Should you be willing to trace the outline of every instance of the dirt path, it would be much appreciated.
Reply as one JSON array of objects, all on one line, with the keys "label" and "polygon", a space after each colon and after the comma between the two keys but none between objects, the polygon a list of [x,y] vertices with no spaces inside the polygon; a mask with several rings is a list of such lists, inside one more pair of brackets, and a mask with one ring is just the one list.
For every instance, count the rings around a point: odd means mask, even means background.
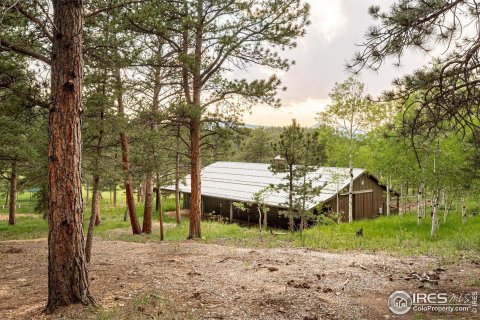
[{"label": "dirt path", "polygon": [[[90,273],[93,293],[104,310],[123,308],[130,308],[135,299],[147,295],[163,299],[161,304],[135,307],[136,317],[142,319],[299,319],[305,320],[324,319],[396,319],[387,307],[388,296],[395,290],[417,290],[420,285],[423,291],[472,289],[469,284],[480,278],[480,268],[467,260],[459,265],[442,266],[439,260],[425,257],[405,259],[399,259],[380,254],[347,253],[343,254],[310,251],[302,249],[252,249],[236,248],[190,242],[155,244],[142,244],[127,242],[104,241],[98,239],[94,244],[94,254]],[[46,302],[47,248],[45,240],[18,242],[0,242],[0,319],[22,319],[45,318],[41,311]],[[403,278],[411,272],[424,273],[441,266],[447,270],[439,272],[439,284],[435,286],[413,280],[407,281]],[[78,306],[61,311],[61,315],[67,318],[84,319],[91,317],[92,310]],[[51,319],[59,319],[58,314]]]}]

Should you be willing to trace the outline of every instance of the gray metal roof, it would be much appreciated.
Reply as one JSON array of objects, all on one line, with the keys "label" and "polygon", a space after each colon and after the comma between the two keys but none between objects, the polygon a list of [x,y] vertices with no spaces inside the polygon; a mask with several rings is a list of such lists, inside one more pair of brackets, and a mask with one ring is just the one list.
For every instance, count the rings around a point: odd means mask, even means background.
[{"label": "gray metal roof", "polygon": [[[282,173],[274,174],[269,169],[270,164],[230,162],[217,162],[204,168],[201,174],[201,194],[205,196],[244,202],[252,202],[254,194],[271,185],[286,184],[286,175]],[[314,172],[308,174],[307,179],[316,187],[323,187],[319,195],[307,203],[307,207],[310,209],[336,195],[336,193],[349,185],[349,168],[325,167],[321,167]],[[285,192],[270,191],[263,194],[266,202],[269,206],[286,207],[288,200],[288,194]],[[190,174],[180,185],[181,192],[187,193],[191,193]],[[355,180],[366,171],[363,169],[354,168],[353,172]],[[174,186],[168,186],[163,189],[174,191]]]}]

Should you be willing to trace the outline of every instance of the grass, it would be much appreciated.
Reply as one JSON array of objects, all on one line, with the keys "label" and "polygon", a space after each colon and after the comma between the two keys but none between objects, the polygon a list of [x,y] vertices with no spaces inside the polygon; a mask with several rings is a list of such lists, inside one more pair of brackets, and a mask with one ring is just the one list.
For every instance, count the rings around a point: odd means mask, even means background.
[{"label": "grass", "polygon": [[[463,225],[460,214],[454,213],[449,215],[447,223],[443,225],[443,217],[436,237],[431,238],[431,220],[429,216],[421,225],[417,225],[417,218],[415,214],[409,214],[402,216],[381,217],[373,220],[358,221],[350,223],[317,226],[305,231],[303,242],[305,246],[312,248],[340,251],[349,250],[357,250],[374,252],[381,251],[408,256],[421,255],[442,256],[446,258],[454,258],[462,255],[473,258],[480,256],[480,238],[477,233],[480,228],[480,216],[469,217],[467,224]],[[364,237],[356,237],[356,230],[363,228]]]},{"label": "grass", "polygon": [[[394,216],[343,224],[319,225],[305,231],[303,237],[298,233],[276,236],[265,232],[261,238],[258,229],[242,227],[236,224],[225,224],[217,222],[202,222],[203,242],[244,247],[305,247],[333,251],[364,251],[371,252],[382,251],[395,255],[406,256],[429,255],[453,259],[463,256],[472,259],[480,259],[480,238],[477,233],[480,228],[480,216],[468,217],[468,222],[464,226],[459,212],[451,212],[445,225],[441,216],[441,225],[436,237],[432,238],[430,234],[431,223],[430,214],[419,227],[415,213],[402,216]],[[102,224],[95,229],[95,235],[108,240],[114,240],[140,242],[159,242],[158,213],[154,211],[154,232],[150,235],[132,235],[129,221],[123,221],[125,207],[114,208],[109,202],[108,194],[104,194],[101,203],[101,212]],[[28,216],[17,215],[17,225],[9,226],[6,220],[0,221],[0,240],[46,238],[48,233],[48,225],[41,215],[33,215],[31,208]],[[188,220],[177,225],[173,217],[164,215],[165,240],[176,242],[185,240],[188,233]],[[174,198],[168,197],[162,200],[164,211],[174,211]],[[27,208],[29,194],[21,194],[19,198]],[[142,221],[143,209],[141,205],[137,207],[138,220]],[[473,202],[469,204],[469,212],[480,212]],[[91,212],[87,205],[85,215],[85,229]],[[356,237],[356,231],[362,227],[364,232],[364,237]],[[8,215],[8,209],[0,208],[0,215]]]},{"label": "grass", "polygon": [[194,313],[184,305],[179,304],[160,292],[153,292],[155,293],[144,294],[134,297],[128,297],[128,299],[120,300],[114,305],[107,308],[100,306],[96,307],[92,306],[80,309],[74,308],[64,309],[61,318],[66,320],[71,319],[100,320],[120,320],[143,319],[160,319],[183,320],[197,319]]}]

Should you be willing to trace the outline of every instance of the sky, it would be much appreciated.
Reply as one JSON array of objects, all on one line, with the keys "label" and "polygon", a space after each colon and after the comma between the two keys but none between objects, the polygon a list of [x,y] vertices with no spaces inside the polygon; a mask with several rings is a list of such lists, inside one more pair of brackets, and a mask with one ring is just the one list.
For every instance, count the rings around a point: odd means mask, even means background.
[{"label": "sky", "polygon": [[[387,9],[395,0],[304,0],[311,4],[311,24],[307,29],[307,35],[299,40],[297,48],[287,53],[286,57],[295,60],[296,64],[287,73],[276,73],[288,90],[279,94],[282,101],[282,108],[276,109],[266,106],[255,106],[251,113],[245,112],[243,121],[247,124],[270,126],[284,126],[290,124],[294,117],[302,126],[313,126],[316,122],[316,114],[324,109],[329,103],[328,93],[333,89],[335,83],[344,81],[349,75],[345,68],[346,61],[350,59],[358,49],[357,44],[361,43],[368,27],[374,23],[373,19],[368,15],[368,8],[372,5],[379,5],[383,9]],[[385,65],[378,72],[364,71],[359,78],[366,86],[367,93],[376,96],[391,87],[392,80],[413,70],[427,63],[431,58],[422,53],[418,53],[405,55],[401,67],[395,67],[392,60]],[[275,72],[262,67],[255,67],[249,70],[249,76],[264,78]]]}]

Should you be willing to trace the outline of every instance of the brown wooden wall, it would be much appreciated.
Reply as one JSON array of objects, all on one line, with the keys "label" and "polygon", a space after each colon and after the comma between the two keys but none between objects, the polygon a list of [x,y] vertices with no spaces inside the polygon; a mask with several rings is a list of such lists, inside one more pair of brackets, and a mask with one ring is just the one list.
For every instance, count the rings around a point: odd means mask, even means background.
[{"label": "brown wooden wall", "polygon": [[[211,214],[220,215],[229,220],[230,214],[230,200],[215,198],[206,196],[202,196],[202,212],[206,214]],[[258,224],[258,218],[259,220],[258,211],[256,205],[245,205],[246,210],[242,211],[235,207],[233,207],[233,220],[246,222],[248,224]],[[269,207],[269,211],[267,221],[268,226],[278,228],[288,228],[288,218],[280,214],[281,209],[274,207]],[[184,192],[184,209],[190,209],[190,194]]]},{"label": "brown wooden wall", "polygon": [[[376,179],[366,174],[363,174],[354,181],[353,192],[373,190],[371,192],[361,193],[353,195],[353,212],[354,220],[369,219],[377,217],[386,214],[386,195],[385,188],[378,183]],[[344,212],[343,218],[344,222],[348,220],[348,187],[340,192],[339,193],[339,210],[336,207],[337,203],[336,196],[326,202],[324,206],[327,210],[335,212]],[[392,195],[391,200],[391,213],[397,213],[398,209],[396,200]]]}]

